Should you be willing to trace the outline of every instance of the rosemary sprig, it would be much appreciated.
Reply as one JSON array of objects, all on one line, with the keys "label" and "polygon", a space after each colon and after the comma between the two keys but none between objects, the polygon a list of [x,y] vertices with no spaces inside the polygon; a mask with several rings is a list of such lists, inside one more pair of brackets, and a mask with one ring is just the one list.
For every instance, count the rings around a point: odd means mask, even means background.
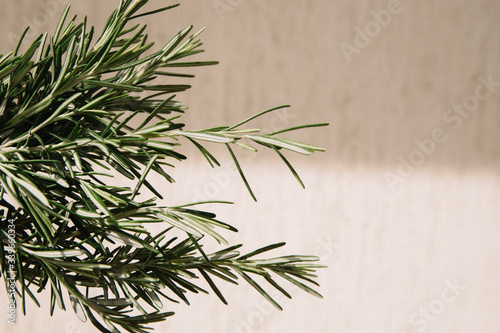
[{"label": "rosemary sprig", "polygon": [[[236,231],[234,227],[216,219],[215,214],[192,208],[195,204],[173,207],[158,206],[154,200],[163,196],[148,180],[152,171],[173,182],[166,169],[186,158],[180,151],[182,137],[196,146],[212,166],[221,164],[200,142],[224,143],[238,168],[251,195],[255,198],[230,145],[237,145],[256,152],[255,144],[270,148],[278,154],[301,184],[299,176],[282,153],[283,149],[307,155],[324,149],[279,137],[280,133],[324,124],[303,125],[268,134],[256,129],[239,129],[243,125],[257,117],[286,106],[264,111],[235,125],[192,131],[185,130],[179,119],[185,108],[174,96],[191,86],[176,83],[158,84],[157,77],[193,77],[174,70],[179,68],[217,64],[212,61],[185,61],[186,57],[202,52],[198,34],[189,27],[181,31],[159,50],[153,51],[154,43],[147,43],[144,24],[128,25],[135,18],[166,11],[174,5],[139,14],[148,0],[122,0],[108,20],[100,37],[94,42],[94,27],[88,27],[86,17],[78,24],[75,17],[68,19],[69,5],[65,10],[53,36],[42,34],[21,54],[22,37],[15,52],[0,56],[0,203],[3,219],[0,225],[1,274],[8,286],[8,273],[14,267],[18,270],[16,292],[21,298],[21,306],[25,315],[27,296],[39,305],[33,291],[51,290],[51,315],[56,305],[65,310],[64,294],[68,293],[71,306],[82,321],[90,320],[101,332],[146,332],[148,323],[162,321],[174,313],[164,312],[162,299],[174,302],[181,300],[188,304],[188,293],[207,292],[193,282],[202,276],[222,302],[227,303],[212,277],[236,284],[239,275],[280,310],[279,304],[253,279],[259,275],[286,296],[291,297],[271,276],[281,277],[315,296],[322,297],[309,286],[318,284],[314,281],[318,258],[310,256],[284,256],[271,259],[253,259],[256,255],[281,247],[284,243],[273,244],[241,256],[238,245],[227,247],[214,253],[205,253],[201,239],[207,234],[226,246],[229,242],[217,232],[219,228]],[[134,188],[112,186],[105,180],[116,175],[137,181]],[[160,234],[152,235],[146,227],[151,223],[161,223],[167,226]],[[136,197],[145,186],[154,196],[149,200],[137,202]],[[12,239],[15,244],[15,256],[8,255]],[[185,239],[178,239],[173,228],[186,234]],[[139,315],[129,314],[132,307]],[[140,126],[132,125],[140,118]]]}]

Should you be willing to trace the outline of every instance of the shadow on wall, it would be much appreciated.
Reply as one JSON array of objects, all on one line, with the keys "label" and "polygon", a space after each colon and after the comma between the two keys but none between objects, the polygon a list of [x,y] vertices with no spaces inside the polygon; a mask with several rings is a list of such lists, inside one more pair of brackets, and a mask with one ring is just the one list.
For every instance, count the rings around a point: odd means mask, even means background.
[{"label": "shadow on wall", "polygon": [[[316,161],[350,166],[366,165],[380,169],[389,183],[407,177],[420,167],[497,170],[500,165],[498,137],[500,122],[500,64],[499,24],[493,13],[500,11],[500,4],[485,0],[469,3],[426,3],[395,0],[353,3],[348,1],[300,1],[294,7],[281,0],[271,2],[215,0],[198,3],[186,2],[172,12],[159,14],[154,21],[148,21],[151,39],[163,44],[178,30],[189,24],[208,27],[202,36],[207,52],[202,58],[221,60],[220,66],[208,69],[196,69],[197,77],[193,82],[193,89],[179,97],[192,109],[186,114],[185,122],[196,128],[235,123],[251,114],[282,104],[293,105],[286,115],[263,119],[259,125],[266,128],[316,122],[331,122],[330,128],[298,132],[296,138],[326,147],[329,153]],[[44,31],[52,31],[67,1],[59,0],[29,1],[4,2],[0,25],[5,33],[0,38],[0,49],[4,54],[15,48],[15,42],[26,25],[33,27],[26,37],[28,41]],[[89,1],[72,3],[72,13],[89,16],[89,22],[99,26],[119,2]]]}]

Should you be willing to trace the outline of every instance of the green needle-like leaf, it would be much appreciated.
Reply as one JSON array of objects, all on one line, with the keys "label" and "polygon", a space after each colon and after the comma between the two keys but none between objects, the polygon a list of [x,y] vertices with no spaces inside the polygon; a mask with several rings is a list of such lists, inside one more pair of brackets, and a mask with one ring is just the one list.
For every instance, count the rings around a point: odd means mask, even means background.
[{"label": "green needle-like leaf", "polygon": [[235,155],[231,148],[227,143],[226,146],[234,162],[243,181],[248,191],[254,200],[254,201],[258,201],[257,200],[245,176]]}]

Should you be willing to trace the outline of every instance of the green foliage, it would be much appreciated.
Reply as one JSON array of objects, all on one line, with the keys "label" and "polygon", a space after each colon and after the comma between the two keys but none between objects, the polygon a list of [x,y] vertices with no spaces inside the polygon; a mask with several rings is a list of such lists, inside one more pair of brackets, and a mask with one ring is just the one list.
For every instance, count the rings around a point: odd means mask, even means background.
[{"label": "green foliage", "polygon": [[[42,34],[21,54],[22,37],[15,52],[0,56],[0,202],[3,218],[0,230],[1,272],[6,282],[10,271],[15,267],[17,283],[16,289],[24,314],[28,297],[38,304],[34,291],[51,290],[51,315],[56,305],[65,310],[64,297],[67,292],[72,307],[82,321],[90,320],[101,332],[146,332],[147,324],[163,320],[174,313],[162,312],[163,300],[188,303],[188,293],[207,292],[193,282],[202,277],[222,302],[227,303],[213,278],[236,284],[239,275],[280,310],[281,308],[255,280],[254,276],[261,276],[273,287],[291,297],[272,277],[281,277],[309,293],[321,297],[308,284],[318,285],[314,280],[318,258],[310,256],[286,256],[269,259],[254,259],[256,255],[281,247],[284,243],[273,244],[244,255],[238,252],[239,245],[232,246],[216,231],[220,228],[235,231],[234,227],[216,219],[214,214],[192,208],[194,204],[174,207],[158,206],[154,200],[163,196],[148,180],[152,171],[173,182],[167,170],[186,157],[179,152],[182,138],[195,145],[213,167],[221,164],[200,142],[224,143],[251,195],[255,198],[231,146],[235,145],[254,151],[252,143],[272,149],[280,156],[300,183],[300,178],[282,153],[283,149],[307,155],[324,149],[276,136],[283,132],[327,124],[318,124],[299,126],[264,135],[257,129],[241,129],[242,125],[257,117],[286,106],[268,110],[234,125],[188,132],[178,120],[185,108],[173,95],[191,87],[183,84],[157,84],[157,77],[175,78],[192,76],[176,72],[176,68],[211,65],[217,62],[190,62],[183,59],[202,51],[197,32],[191,35],[192,26],[184,29],[159,50],[153,50],[154,43],[148,43],[144,24],[129,25],[135,18],[164,11],[174,5],[138,15],[147,0],[122,0],[118,9],[111,14],[100,37],[93,43],[94,29],[88,27],[86,18],[78,24],[75,17],[68,19],[69,7],[65,10],[53,36]],[[205,234],[228,246],[214,253],[205,253],[200,241]],[[111,186],[105,179],[117,175],[136,181],[134,188]],[[14,221],[15,256],[8,256],[9,237],[8,220]],[[138,201],[136,197],[144,186],[155,195],[150,200]],[[161,233],[153,236],[145,226],[152,223],[166,225]],[[175,228],[186,234],[185,239],[177,239]],[[131,309],[139,310],[140,315],[131,315]]]}]

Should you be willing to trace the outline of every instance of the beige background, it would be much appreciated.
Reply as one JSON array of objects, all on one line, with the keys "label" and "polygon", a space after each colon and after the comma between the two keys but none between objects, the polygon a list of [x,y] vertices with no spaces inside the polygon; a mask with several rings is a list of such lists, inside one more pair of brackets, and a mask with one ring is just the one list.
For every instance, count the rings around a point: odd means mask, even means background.
[{"label": "beige background", "polygon": [[[176,185],[163,185],[168,204],[186,203],[198,199],[223,199],[236,201],[236,206],[209,207],[240,229],[240,233],[227,236],[232,243],[244,243],[247,250],[286,239],[288,247],[279,253],[307,253],[319,255],[329,267],[319,272],[323,300],[316,299],[290,286],[294,300],[282,300],[283,312],[274,311],[247,285],[224,287],[230,306],[222,305],[214,295],[191,297],[192,306],[167,305],[178,314],[156,327],[163,332],[391,332],[395,333],[412,332],[500,333],[500,185],[499,166],[500,86],[479,87],[483,78],[500,82],[500,2],[492,0],[385,1],[277,0],[213,0],[207,1],[184,1],[181,7],[148,22],[151,41],[166,42],[174,33],[188,25],[207,28],[202,36],[207,52],[198,59],[220,60],[220,66],[196,69],[193,89],[179,97],[191,108],[183,120],[193,129],[235,123],[250,115],[281,104],[292,104],[291,110],[258,120],[255,124],[272,130],[304,123],[331,122],[330,127],[297,132],[295,138],[326,147],[328,152],[309,157],[288,155],[304,179],[307,189],[301,190],[279,159],[267,152],[259,152],[258,156],[242,155],[241,160],[260,202],[252,203],[240,179],[231,171],[228,155],[214,148],[226,166],[212,171],[191,148],[191,159],[175,169]],[[14,48],[12,38],[28,24],[38,33],[53,29],[64,1],[1,0],[1,54]],[[7,324],[7,319],[0,320],[0,331],[73,333],[94,332],[93,326],[80,323],[70,310],[49,318],[47,300],[41,310],[30,305],[28,318],[19,314],[15,328]],[[87,13],[91,23],[99,26],[118,1],[73,1],[72,13]],[[347,60],[340,45],[354,45],[358,29],[372,28],[370,40]],[[372,13],[391,8],[394,13],[384,26],[374,24]],[[457,117],[452,107],[475,102],[469,115]],[[434,132],[438,142],[424,155],[415,141],[430,143]],[[411,172],[400,169],[401,160],[415,162]],[[474,98],[478,92],[484,99]]]}]

